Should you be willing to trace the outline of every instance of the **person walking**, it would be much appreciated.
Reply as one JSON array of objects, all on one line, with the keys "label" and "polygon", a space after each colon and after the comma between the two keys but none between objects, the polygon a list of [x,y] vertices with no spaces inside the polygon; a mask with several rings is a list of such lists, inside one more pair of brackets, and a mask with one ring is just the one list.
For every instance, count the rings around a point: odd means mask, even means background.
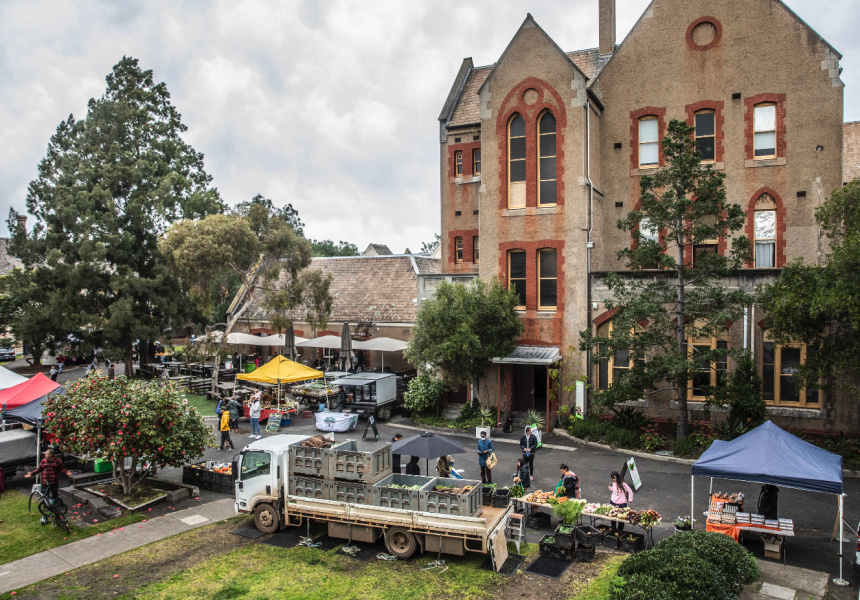
[{"label": "person walking", "polygon": [[405,474],[410,475],[420,475],[420,467],[419,462],[420,458],[416,456],[411,456],[410,461],[405,468]]},{"label": "person walking", "polygon": [[65,361],[65,357],[62,353],[57,356],[57,360],[58,372],[61,374],[63,371]]},{"label": "person walking", "polygon": [[258,391],[252,398],[249,410],[249,415],[251,423],[252,432],[249,437],[256,439],[261,439],[261,433],[259,421],[260,421],[261,405],[261,395]]},{"label": "person walking", "polygon": [[527,460],[524,457],[517,460],[517,467],[513,477],[514,483],[519,483],[523,486],[524,490],[528,490],[530,486],[530,482],[531,478]]},{"label": "person walking", "polygon": [[[401,455],[392,453],[392,472],[399,474],[401,473]],[[401,440],[403,437],[401,433],[396,433],[393,437],[391,441],[393,443]]]},{"label": "person walking", "polygon": [[533,481],[534,477],[534,457],[537,447],[537,438],[530,426],[526,426],[524,435],[521,437],[520,444],[523,455],[523,459],[528,463],[530,476]]},{"label": "person walking", "polygon": [[229,415],[231,432],[238,434],[238,427],[240,412],[243,407],[242,403],[237,400],[236,396],[230,398],[230,400],[227,405]]},{"label": "person walking", "polygon": [[559,468],[561,472],[561,478],[559,483],[556,487],[556,497],[566,497],[570,499],[580,499],[580,485],[579,478],[569,468],[566,464],[560,464]]},{"label": "person walking", "polygon": [[[610,504],[613,506],[623,508],[628,506],[633,501],[633,493],[629,485],[625,482],[617,471],[611,473],[611,483],[608,488],[611,492]],[[624,530],[624,523],[612,521],[611,525],[613,529]]]},{"label": "person walking", "polygon": [[338,412],[343,412],[344,407],[346,403],[347,398],[346,393],[343,386],[339,386],[338,391],[336,397],[336,408]]},{"label": "person walking", "polygon": [[59,457],[56,457],[53,449],[48,449],[45,454],[45,458],[41,462],[39,467],[31,472],[25,474],[25,478],[29,478],[33,475],[42,473],[42,484],[43,488],[47,487],[47,493],[50,498],[58,499],[59,479],[61,473],[68,475],[68,471]]},{"label": "person walking", "polygon": [[439,477],[447,478],[451,476],[451,472],[453,468],[453,458],[449,455],[447,456],[442,456],[437,459],[436,465],[436,469]]},{"label": "person walking", "polygon": [[[221,417],[220,425],[221,437],[221,441],[219,451],[227,450],[228,449],[232,451],[234,448],[230,435],[230,415],[228,411],[223,411]],[[229,449],[224,447],[229,444]]]},{"label": "person walking", "polygon": [[59,371],[56,365],[52,365],[50,371],[49,370],[50,379],[55,382],[57,381],[57,378]]},{"label": "person walking", "polygon": [[486,431],[481,431],[481,436],[477,443],[477,450],[482,483],[488,484],[492,484],[492,474],[491,469],[487,464],[490,455],[494,450],[493,443],[487,436]]}]

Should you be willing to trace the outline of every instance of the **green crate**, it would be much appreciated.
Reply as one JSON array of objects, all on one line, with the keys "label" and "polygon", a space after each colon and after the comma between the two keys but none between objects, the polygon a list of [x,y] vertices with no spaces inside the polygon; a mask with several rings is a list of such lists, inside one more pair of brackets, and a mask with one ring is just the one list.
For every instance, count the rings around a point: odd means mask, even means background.
[{"label": "green crate", "polygon": [[93,471],[96,473],[102,473],[109,472],[113,470],[113,462],[106,459],[95,459],[93,467]]},{"label": "green crate", "polygon": [[246,373],[250,373],[252,372],[256,369],[256,365],[253,363],[246,363],[242,366],[244,367],[244,372]]}]

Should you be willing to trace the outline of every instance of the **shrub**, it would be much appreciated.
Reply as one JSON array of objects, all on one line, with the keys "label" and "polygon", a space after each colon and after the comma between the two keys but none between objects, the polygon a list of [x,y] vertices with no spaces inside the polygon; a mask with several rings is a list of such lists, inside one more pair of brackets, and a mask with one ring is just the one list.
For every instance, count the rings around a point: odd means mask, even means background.
[{"label": "shrub", "polygon": [[646,417],[644,411],[636,409],[632,407],[623,407],[620,409],[612,408],[612,412],[614,413],[614,417],[611,422],[613,426],[630,431],[641,432],[652,424],[652,420]]},{"label": "shrub", "polygon": [[637,431],[632,431],[615,427],[611,427],[607,433],[605,440],[607,444],[613,445],[618,447],[631,449],[639,447],[641,434]]},{"label": "shrub", "polygon": [[733,593],[740,594],[744,585],[754,582],[760,576],[760,569],[752,554],[742,546],[726,535],[702,531],[690,531],[680,533],[665,539],[656,544],[655,549],[676,553],[689,552],[708,562],[724,574]]},{"label": "shrub", "polygon": [[404,393],[404,404],[407,409],[415,413],[422,413],[428,411],[436,406],[444,391],[442,380],[424,375],[421,375],[410,380],[407,390]]},{"label": "shrub", "polygon": [[[725,430],[725,434],[738,436],[763,423],[767,416],[765,403],[762,398],[762,380],[757,371],[751,353],[747,351],[737,358],[736,368],[729,374],[726,385],[707,389],[710,395],[709,403],[721,406],[729,405],[730,411],[726,423],[731,423],[732,427]],[[735,438],[722,436],[720,438],[729,440]]]},{"label": "shrub", "polygon": [[655,430],[648,430],[642,435],[641,440],[643,446],[646,451],[653,452],[662,448],[665,442],[664,438],[658,434]]},{"label": "shrub", "polygon": [[[655,549],[635,554],[626,560],[618,570],[618,575],[626,579],[622,585],[614,586],[610,594],[610,600],[628,600],[632,598],[651,599],[657,597],[681,600],[734,600],[738,597],[723,571],[703,558],[696,555],[693,551],[681,548],[665,548],[655,547]],[[661,596],[655,596],[656,590],[661,590]]]},{"label": "shrub", "polygon": [[675,456],[684,457],[692,457],[699,456],[701,452],[698,446],[692,438],[689,437],[685,438],[676,438],[671,441],[671,450]]},{"label": "shrub", "polygon": [[558,415],[559,424],[562,426],[560,427],[567,429],[571,426],[572,422],[570,411],[570,407],[566,405],[559,406]]}]

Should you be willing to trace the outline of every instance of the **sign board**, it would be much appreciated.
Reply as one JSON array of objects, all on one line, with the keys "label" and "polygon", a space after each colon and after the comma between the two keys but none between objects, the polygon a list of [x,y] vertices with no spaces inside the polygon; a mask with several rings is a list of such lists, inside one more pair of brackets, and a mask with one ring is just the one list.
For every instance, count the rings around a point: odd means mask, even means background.
[{"label": "sign board", "polygon": [[585,383],[577,380],[576,385],[575,399],[576,413],[573,417],[580,419],[584,419],[585,409]]},{"label": "sign board", "polygon": [[626,462],[626,468],[630,474],[634,489],[637,491],[642,485],[640,477],[638,471],[637,467],[633,458],[631,456]]},{"label": "sign board", "polygon": [[375,440],[379,441],[379,435],[375,421],[374,416],[369,414],[368,418],[368,422],[366,426],[363,434],[362,439],[363,441],[365,439],[368,433],[368,429],[371,428],[374,435]]},{"label": "sign board", "polygon": [[284,413],[277,411],[273,411],[269,414],[265,430],[268,432],[278,432],[280,428],[281,424],[282,417]]}]

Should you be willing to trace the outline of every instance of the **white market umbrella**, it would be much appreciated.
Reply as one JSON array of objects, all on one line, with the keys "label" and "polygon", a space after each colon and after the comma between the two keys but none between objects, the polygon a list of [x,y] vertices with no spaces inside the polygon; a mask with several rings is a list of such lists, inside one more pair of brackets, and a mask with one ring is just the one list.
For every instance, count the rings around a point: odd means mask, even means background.
[{"label": "white market umbrella", "polygon": [[364,341],[357,341],[353,344],[356,349],[375,351],[381,351],[382,360],[381,364],[384,371],[384,352],[401,351],[407,349],[408,343],[404,341],[386,337],[379,337]]},{"label": "white market umbrella", "polygon": [[331,335],[327,335],[301,342],[297,342],[296,346],[301,347],[332,349],[341,349],[341,337]]}]

